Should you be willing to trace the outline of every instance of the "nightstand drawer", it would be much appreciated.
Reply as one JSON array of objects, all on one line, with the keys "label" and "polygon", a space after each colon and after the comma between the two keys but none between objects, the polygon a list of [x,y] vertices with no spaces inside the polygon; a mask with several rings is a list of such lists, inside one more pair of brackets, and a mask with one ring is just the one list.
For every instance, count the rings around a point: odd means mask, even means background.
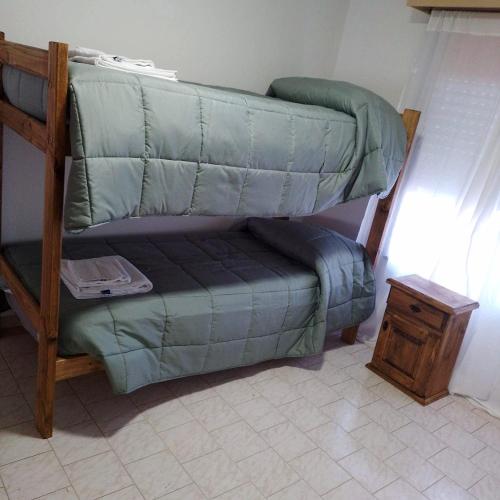
[{"label": "nightstand drawer", "polygon": [[423,322],[439,331],[443,331],[448,316],[441,311],[397,289],[392,288],[387,302],[390,307],[400,311],[406,317]]}]

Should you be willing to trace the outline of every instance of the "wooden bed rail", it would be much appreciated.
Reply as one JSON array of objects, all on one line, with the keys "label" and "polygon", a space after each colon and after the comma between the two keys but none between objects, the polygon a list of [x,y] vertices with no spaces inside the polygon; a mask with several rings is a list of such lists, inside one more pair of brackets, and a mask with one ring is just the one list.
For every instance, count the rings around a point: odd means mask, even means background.
[{"label": "wooden bed rail", "polygon": [[0,63],[9,65],[33,75],[48,79],[49,75],[48,66],[49,68],[49,55],[47,50],[11,42],[5,40],[4,32],[0,40]]}]

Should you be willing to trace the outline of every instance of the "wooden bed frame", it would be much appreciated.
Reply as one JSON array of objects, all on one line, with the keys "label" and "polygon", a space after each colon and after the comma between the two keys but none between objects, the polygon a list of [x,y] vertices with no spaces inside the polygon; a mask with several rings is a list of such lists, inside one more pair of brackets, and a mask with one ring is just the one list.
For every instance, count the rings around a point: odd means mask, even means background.
[{"label": "wooden bed frame", "polygon": [[[58,381],[102,370],[102,364],[88,355],[61,357],[57,355],[57,344],[59,324],[60,268],[63,227],[62,228],[65,159],[70,153],[67,124],[68,84],[68,44],[51,42],[47,50],[5,41],[4,33],[0,32],[0,67],[6,64],[48,80],[48,91],[46,123],[41,122],[8,103],[4,98],[0,72],[0,194],[2,177],[3,137],[3,123],[9,127],[45,154],[45,174],[43,228],[41,293],[39,302],[30,294],[4,256],[0,252],[0,273],[5,279],[21,308],[36,330],[38,338],[37,390],[36,395],[36,426],[42,437],[47,438],[52,435],[55,385]],[[371,259],[375,263],[394,196],[398,189],[399,180],[389,197],[379,202],[366,248]],[[408,135],[408,151],[411,146],[418,122],[420,112],[408,109],[402,114]],[[342,339],[349,343],[355,343],[357,326],[342,331]]]}]

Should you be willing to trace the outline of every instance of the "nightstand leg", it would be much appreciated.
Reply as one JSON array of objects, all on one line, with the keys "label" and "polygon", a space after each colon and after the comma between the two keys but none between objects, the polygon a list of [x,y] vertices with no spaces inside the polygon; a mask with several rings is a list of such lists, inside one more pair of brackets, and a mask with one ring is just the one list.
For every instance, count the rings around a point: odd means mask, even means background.
[{"label": "nightstand leg", "polygon": [[341,334],[342,341],[348,344],[355,344],[359,326],[354,326],[344,329]]}]

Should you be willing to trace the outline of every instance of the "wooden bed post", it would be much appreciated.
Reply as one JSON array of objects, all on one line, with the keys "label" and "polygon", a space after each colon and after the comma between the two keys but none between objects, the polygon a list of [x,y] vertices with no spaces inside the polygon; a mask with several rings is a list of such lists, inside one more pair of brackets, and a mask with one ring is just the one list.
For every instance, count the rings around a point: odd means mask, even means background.
[{"label": "wooden bed post", "polygon": [[[387,227],[387,223],[389,219],[393,202],[397,195],[399,190],[408,158],[414,139],[421,113],[418,111],[406,108],[402,115],[403,122],[407,133],[407,141],[406,158],[397,180],[389,195],[385,198],[378,201],[367,242],[366,247],[367,252],[373,265],[375,267],[380,256],[380,247],[384,237]],[[342,340],[348,344],[354,344],[356,340],[359,324],[345,329],[341,333]]]},{"label": "wooden bed post", "polygon": [[60,269],[62,238],[62,228],[66,135],[66,121],[68,82],[68,45],[50,41],[48,55],[48,69],[47,128],[47,144],[45,164],[44,207],[42,258],[42,274],[40,307],[41,319],[41,327],[38,332],[38,355],[36,421],[37,427],[42,437],[47,438],[52,435],[53,412],[56,375],[57,341],[59,325]]},{"label": "wooden bed post", "polygon": [[[3,194],[3,129],[3,123],[0,119],[0,242],[2,241],[1,237],[2,225],[2,216]],[[0,100],[3,99],[3,94],[4,94],[3,90],[2,73],[2,64],[0,60]],[[4,32],[0,32],[0,41],[2,41],[6,38]]]}]

